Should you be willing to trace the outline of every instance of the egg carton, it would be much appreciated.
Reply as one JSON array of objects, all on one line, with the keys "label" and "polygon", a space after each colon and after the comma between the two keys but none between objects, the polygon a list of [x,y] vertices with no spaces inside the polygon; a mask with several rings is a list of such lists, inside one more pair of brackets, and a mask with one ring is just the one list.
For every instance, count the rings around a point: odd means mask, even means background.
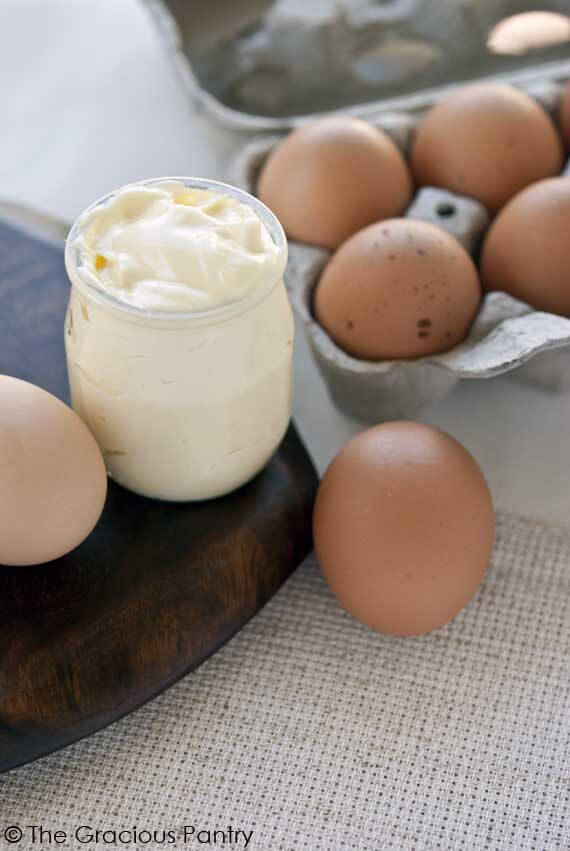
[{"label": "egg carton", "polygon": [[[184,0],[143,0],[175,69],[183,91],[201,111],[219,127],[232,131],[273,131],[287,129],[325,111],[342,110],[367,119],[378,110],[408,112],[428,107],[457,85],[484,78],[521,85],[570,75],[570,60],[564,39],[530,49],[498,50],[491,46],[499,26],[515,15],[537,9],[529,0],[428,0],[262,0],[221,0],[213,4],[188,3]],[[548,11],[560,17],[568,15],[568,0],[549,0]]]},{"label": "egg carton", "polygon": [[[294,310],[301,319],[313,354],[335,403],[353,417],[367,422],[415,416],[427,405],[441,399],[450,392],[460,379],[487,378],[510,372],[518,378],[557,392],[570,390],[570,353],[562,347],[570,345],[570,319],[536,310],[503,292],[493,292],[486,295],[466,339],[447,352],[414,359],[371,362],[354,358],[339,348],[314,318],[312,308],[313,292],[319,276],[331,253],[315,246],[290,241],[286,283]],[[469,253],[476,256],[489,222],[489,216],[485,208],[475,200],[433,187],[418,190],[405,216],[438,224],[459,240]],[[228,181],[254,194],[259,173],[265,160],[283,136],[274,134],[254,137],[238,153],[228,174]],[[409,152],[418,118],[409,114],[381,113],[368,119],[373,125],[385,131],[405,154]],[[526,89],[553,117],[557,111],[562,87],[555,83],[542,81]]]}]

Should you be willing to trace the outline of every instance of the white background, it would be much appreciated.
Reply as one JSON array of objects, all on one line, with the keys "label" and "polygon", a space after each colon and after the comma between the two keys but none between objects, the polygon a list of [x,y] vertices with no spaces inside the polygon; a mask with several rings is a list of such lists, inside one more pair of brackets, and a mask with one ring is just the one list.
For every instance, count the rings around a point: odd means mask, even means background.
[{"label": "white background", "polygon": [[[70,220],[97,197],[122,184],[142,178],[172,173],[223,178],[229,157],[242,140],[216,128],[192,112],[145,9],[134,0],[0,0],[0,198],[29,203],[46,212]],[[509,378],[463,382],[447,400],[426,411],[423,418],[450,431],[475,455],[489,479],[498,507],[555,521],[568,522],[570,502],[568,475],[570,468],[570,396],[556,397]],[[298,329],[297,341],[295,418],[306,443],[321,470],[349,435],[363,428],[341,416],[331,404]]]}]

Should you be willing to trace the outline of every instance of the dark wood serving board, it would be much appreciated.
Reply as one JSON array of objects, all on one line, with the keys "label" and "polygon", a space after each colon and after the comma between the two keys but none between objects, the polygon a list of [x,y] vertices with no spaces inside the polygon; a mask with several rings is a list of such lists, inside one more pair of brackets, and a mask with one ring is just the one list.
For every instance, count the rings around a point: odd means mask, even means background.
[{"label": "dark wood serving board", "polygon": [[[311,512],[317,480],[315,470],[292,425],[276,455],[257,479],[230,496],[204,503],[170,504],[138,497],[111,482],[102,519],[90,537],[76,551],[50,564],[26,568],[0,567],[0,772],[4,772],[97,731],[160,693],[222,646],[265,604],[304,557],[311,545]],[[63,321],[69,291],[63,264],[63,244],[44,240],[0,220],[0,372],[34,382],[68,402],[63,340]]]}]

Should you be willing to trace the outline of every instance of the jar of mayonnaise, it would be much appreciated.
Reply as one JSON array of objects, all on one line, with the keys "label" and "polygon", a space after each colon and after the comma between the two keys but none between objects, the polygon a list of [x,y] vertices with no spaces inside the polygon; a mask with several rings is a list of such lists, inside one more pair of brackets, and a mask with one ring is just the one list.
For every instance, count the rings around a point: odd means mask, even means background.
[{"label": "jar of mayonnaise", "polygon": [[274,215],[253,196],[222,183],[202,179],[164,178],[129,185],[94,203],[74,224],[67,239],[65,261],[72,287],[65,325],[65,342],[73,408],[89,427],[102,450],[110,477],[137,494],[168,500],[201,500],[223,495],[246,483],[264,467],[284,436],[291,414],[292,390],[293,318],[283,280],[287,256],[286,236]]}]

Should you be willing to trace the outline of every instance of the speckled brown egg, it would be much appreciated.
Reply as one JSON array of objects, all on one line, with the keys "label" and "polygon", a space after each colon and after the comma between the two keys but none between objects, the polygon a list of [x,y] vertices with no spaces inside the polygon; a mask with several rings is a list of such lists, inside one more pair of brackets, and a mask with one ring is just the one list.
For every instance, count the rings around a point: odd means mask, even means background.
[{"label": "speckled brown egg", "polygon": [[81,543],[93,529],[103,509],[107,490],[107,476],[102,455],[95,440],[83,422],[69,407],[49,393],[30,383],[0,374],[0,565],[20,566],[48,562],[67,553]]},{"label": "speckled brown egg", "polygon": [[412,191],[410,172],[401,152],[384,132],[358,119],[344,116],[332,116],[309,123],[289,134],[275,149],[264,164],[257,185],[257,195],[278,217],[288,237],[296,240],[334,249],[349,236],[370,223],[401,214],[410,202]]},{"label": "speckled brown egg", "polygon": [[540,310],[570,316],[570,176],[541,181],[522,191],[503,209],[490,228],[484,242],[480,261],[481,279],[486,290],[502,290]]},{"label": "speckled brown egg", "polygon": [[493,542],[494,518],[492,500],[485,478],[472,456],[454,438],[435,428],[415,422],[391,422],[374,427],[358,435],[343,448],[326,471],[319,488],[314,509],[313,526],[315,549],[325,578],[343,607],[361,622],[378,631],[398,635],[422,634],[446,623],[456,616],[473,596],[485,573]]},{"label": "speckled brown egg", "polygon": [[564,90],[560,105],[559,118],[560,127],[567,151],[570,152],[570,84],[568,84]]},{"label": "speckled brown egg", "polygon": [[444,351],[459,343],[466,335],[480,304],[481,290],[476,269],[469,255],[457,240],[435,224],[410,219],[393,219],[367,227],[346,241],[335,253],[324,269],[315,290],[314,309],[316,318],[332,339],[347,353],[357,358],[373,361],[400,358],[413,358]]},{"label": "speckled brown egg", "polygon": [[412,171],[417,184],[439,186],[479,200],[492,212],[498,211],[513,195],[532,182],[557,174],[562,167],[563,157],[561,141],[554,124],[544,110],[529,96],[508,85],[485,83],[462,87],[447,97],[429,111],[418,127],[411,158]]}]

